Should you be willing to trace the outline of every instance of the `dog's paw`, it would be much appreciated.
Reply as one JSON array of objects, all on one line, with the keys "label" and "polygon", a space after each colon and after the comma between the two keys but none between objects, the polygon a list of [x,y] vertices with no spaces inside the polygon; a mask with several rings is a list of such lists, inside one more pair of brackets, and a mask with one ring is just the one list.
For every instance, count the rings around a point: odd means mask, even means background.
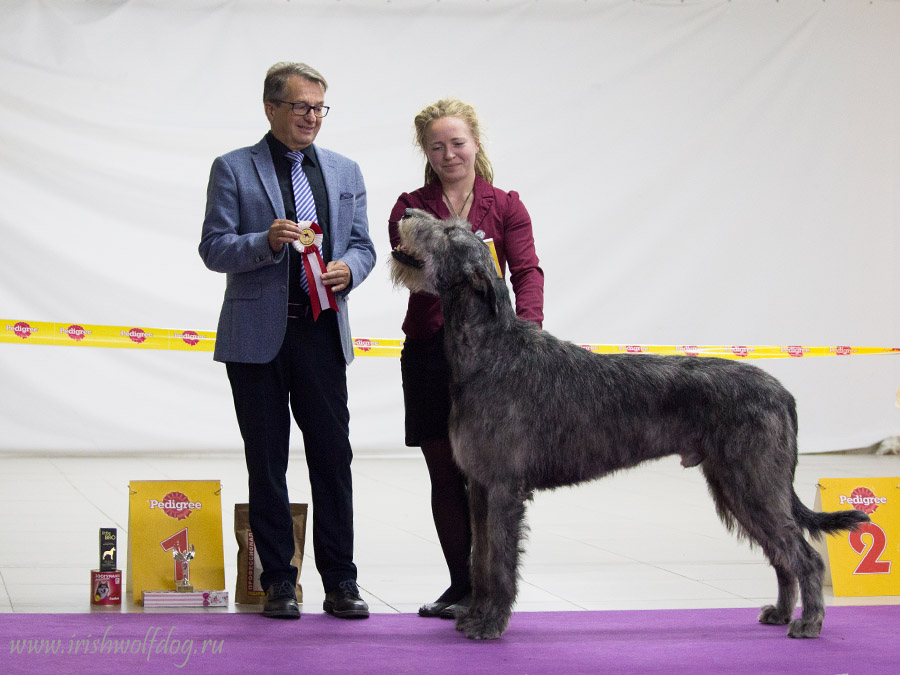
[{"label": "dog's paw", "polygon": [[457,631],[468,633],[469,627],[474,624],[478,624],[484,622],[483,613],[473,607],[469,607],[463,614],[462,612],[457,615],[455,622],[455,627]]},{"label": "dog's paw", "polygon": [[463,632],[465,632],[466,628],[466,621],[472,614],[471,610],[467,610],[463,612],[457,612],[456,617],[456,630]]},{"label": "dog's paw", "polygon": [[761,608],[761,611],[758,617],[760,623],[768,625],[787,625],[790,621],[790,615],[786,614],[773,605],[768,605]]},{"label": "dog's paw", "polygon": [[821,632],[822,624],[822,620],[806,620],[801,618],[791,622],[787,633],[789,637],[796,638],[817,638]]},{"label": "dog's paw", "polygon": [[508,624],[508,617],[498,617],[474,608],[470,608],[469,613],[466,615],[457,619],[456,628],[465,634],[467,638],[477,640],[491,640],[499,638],[505,630]]},{"label": "dog's paw", "polygon": [[485,623],[469,624],[464,630],[466,637],[475,640],[492,640],[500,638],[503,632],[503,629],[486,621]]},{"label": "dog's paw", "polygon": [[883,440],[875,446],[875,455],[900,455],[900,436],[892,436]]}]

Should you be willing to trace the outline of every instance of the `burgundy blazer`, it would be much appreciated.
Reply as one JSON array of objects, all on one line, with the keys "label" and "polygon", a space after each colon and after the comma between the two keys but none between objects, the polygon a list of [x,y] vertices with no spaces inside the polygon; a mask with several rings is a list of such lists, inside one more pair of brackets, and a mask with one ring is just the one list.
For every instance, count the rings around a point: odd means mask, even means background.
[{"label": "burgundy blazer", "polygon": [[[536,253],[530,216],[515,191],[504,192],[476,175],[473,200],[467,219],[471,224],[473,231],[483,231],[485,239],[493,239],[501,269],[505,276],[508,269],[515,297],[516,312],[519,317],[541,325],[543,320],[543,273]],[[452,216],[443,200],[441,184],[436,180],[413,192],[401,194],[391,213],[389,220],[389,235],[392,248],[399,244],[397,223],[401,220],[407,208],[421,209],[443,220]],[[434,335],[443,323],[439,299],[435,296],[422,293],[411,293],[407,313],[401,329],[412,339],[422,339]]]}]

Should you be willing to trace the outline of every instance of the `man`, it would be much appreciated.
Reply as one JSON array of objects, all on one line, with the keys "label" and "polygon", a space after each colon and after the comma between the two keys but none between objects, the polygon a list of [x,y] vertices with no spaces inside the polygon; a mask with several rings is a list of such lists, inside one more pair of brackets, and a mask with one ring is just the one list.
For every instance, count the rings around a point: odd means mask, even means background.
[{"label": "man", "polygon": [[250,524],[263,569],[261,582],[266,591],[265,617],[300,619],[295,590],[298,570],[291,564],[294,542],[286,478],[291,412],[302,433],[312,493],[314,553],[326,594],[324,610],[340,618],[366,618],[370,613],[356,586],[357,571],[353,559],[353,510],[346,367],[353,359],[346,295],[363,281],[375,265],[375,251],[368,233],[365,186],[357,163],[313,144],[329,108],[323,104],[327,83],[319,72],[302,63],[278,63],[268,70],[262,102],[271,129],[258,144],[217,157],[212,166],[199,253],[209,269],[227,274],[225,296],[219,320],[214,359],[226,364],[248,468]]}]

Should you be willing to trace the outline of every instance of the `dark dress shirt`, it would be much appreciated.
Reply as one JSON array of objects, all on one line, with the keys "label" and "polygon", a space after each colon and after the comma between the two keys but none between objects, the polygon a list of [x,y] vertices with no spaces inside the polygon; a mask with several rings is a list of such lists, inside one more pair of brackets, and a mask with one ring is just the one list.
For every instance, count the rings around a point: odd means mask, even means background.
[{"label": "dark dress shirt", "polygon": [[[302,150],[304,156],[302,167],[310,186],[316,206],[317,223],[323,231],[322,252],[323,258],[326,264],[331,261],[330,215],[326,188],[314,146],[310,145]],[[291,150],[269,132],[266,137],[273,159],[275,169],[284,203],[286,219],[296,222],[296,212],[291,173],[292,164],[285,154]],[[289,305],[309,306],[310,301],[308,295],[304,293],[297,280],[304,273],[300,254],[291,246],[289,250],[290,277]]]}]

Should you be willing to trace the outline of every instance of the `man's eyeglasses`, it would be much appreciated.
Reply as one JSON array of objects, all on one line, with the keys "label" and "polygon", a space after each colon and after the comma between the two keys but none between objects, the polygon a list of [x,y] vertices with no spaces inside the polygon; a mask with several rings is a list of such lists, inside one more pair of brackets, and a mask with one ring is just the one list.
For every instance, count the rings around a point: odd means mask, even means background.
[{"label": "man's eyeglasses", "polygon": [[306,116],[311,109],[313,111],[315,116],[321,118],[325,117],[328,113],[330,106],[319,105],[315,106],[311,106],[304,102],[292,102],[274,99],[276,102],[283,103],[291,106],[293,114],[299,116]]}]

